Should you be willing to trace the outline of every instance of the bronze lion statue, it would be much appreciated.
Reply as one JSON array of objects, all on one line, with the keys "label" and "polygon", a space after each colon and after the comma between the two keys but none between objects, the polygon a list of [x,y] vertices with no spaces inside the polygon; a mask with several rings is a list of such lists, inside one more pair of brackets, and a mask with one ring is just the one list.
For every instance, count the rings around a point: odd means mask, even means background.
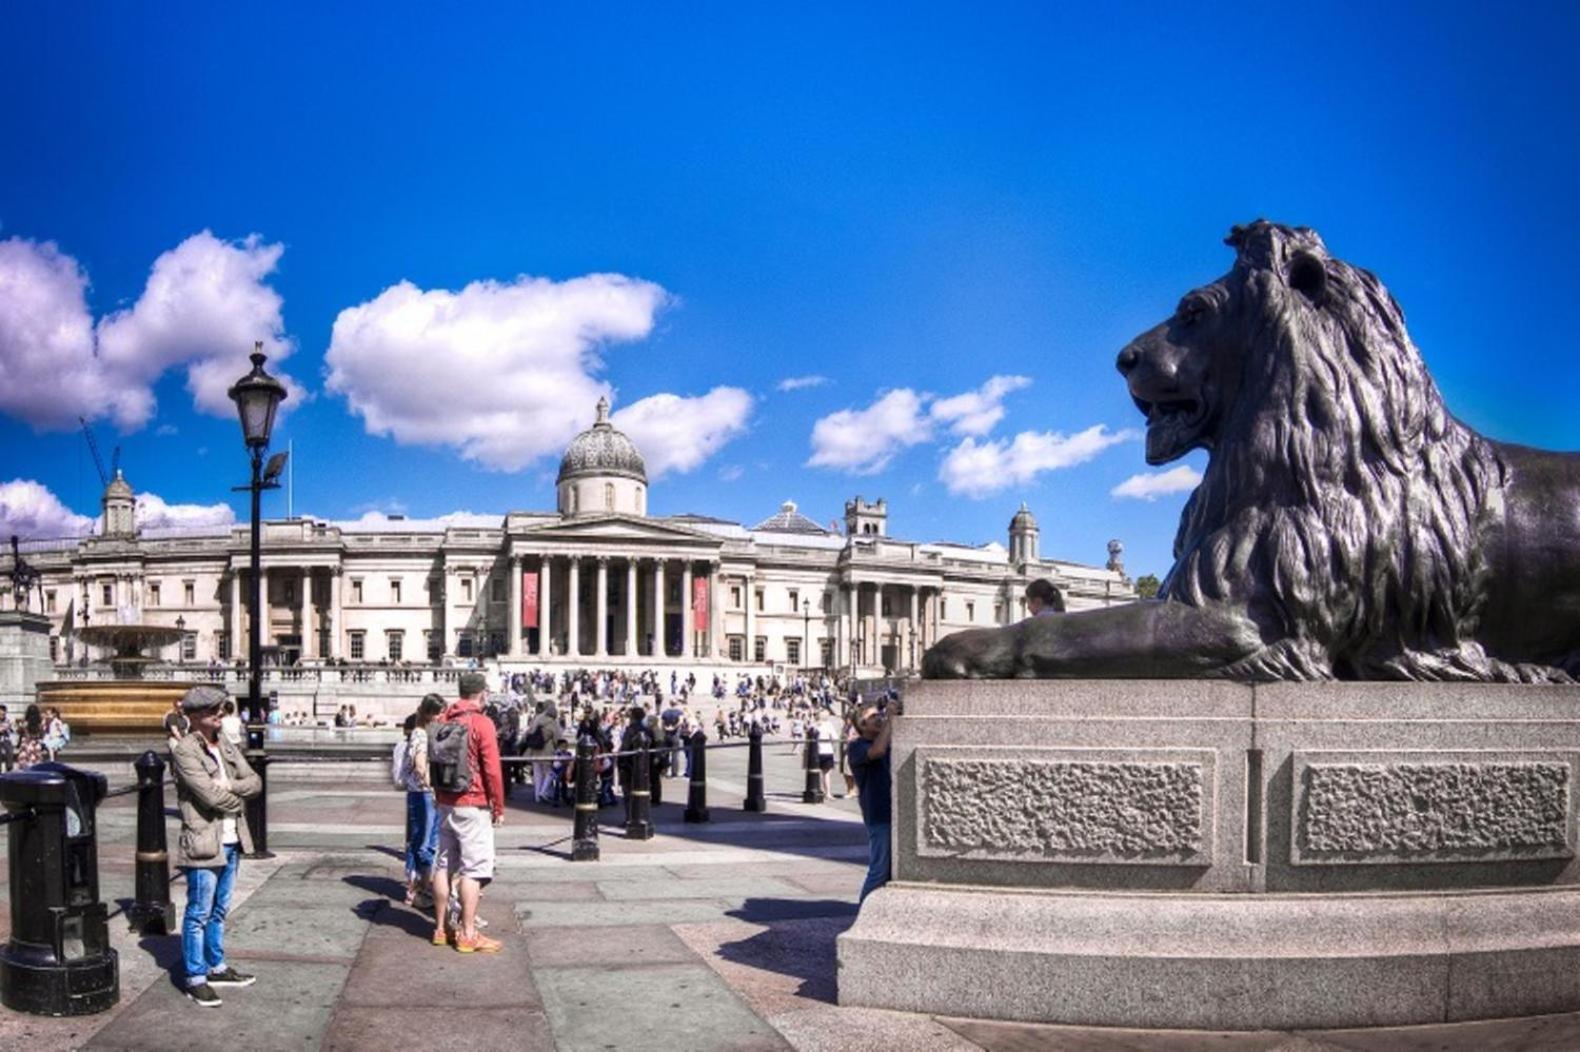
[{"label": "bronze lion statue", "polygon": [[1184,507],[1174,546],[1175,561],[1156,600],[1028,620],[1006,628],[958,632],[939,641],[924,657],[926,677],[1219,677],[1254,681],[1356,679],[1572,682],[1580,673],[1580,456],[1490,441],[1451,416],[1406,330],[1401,309],[1374,275],[1330,256],[1315,231],[1258,221],[1230,232],[1237,261],[1225,277],[1185,295],[1172,316],[1122,349],[1116,363],[1146,421],[1146,460],[1159,466],[1199,447],[1210,452],[1205,476]]}]

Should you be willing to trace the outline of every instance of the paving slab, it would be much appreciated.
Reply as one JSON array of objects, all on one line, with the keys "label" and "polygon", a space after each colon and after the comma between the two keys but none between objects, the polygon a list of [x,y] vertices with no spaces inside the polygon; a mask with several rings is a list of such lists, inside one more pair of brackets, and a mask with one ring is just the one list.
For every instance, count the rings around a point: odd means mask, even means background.
[{"label": "paving slab", "polygon": [[[863,879],[866,871],[865,857],[859,862],[809,858],[800,860],[790,867],[781,862],[752,862],[738,863],[728,867],[729,875],[737,878],[763,876],[772,877],[784,877],[788,873],[803,875],[833,875],[854,873]],[[663,867],[669,872],[684,879],[713,879],[719,876],[719,867],[714,865],[673,864]]]},{"label": "paving slab", "polygon": [[636,925],[600,933],[592,938],[581,928],[548,928],[526,932],[525,936],[528,952],[534,968],[565,967],[624,966],[663,963],[696,963],[697,956],[670,928],[660,925]]},{"label": "paving slab", "polygon": [[807,874],[795,873],[784,878],[790,883],[808,893],[848,899],[855,902],[866,877],[866,868],[849,867],[844,872],[823,872]]},{"label": "paving slab", "polygon": [[721,919],[732,906],[717,900],[650,900],[619,902],[578,903],[568,902],[519,902],[515,904],[515,912],[523,931],[545,928],[601,928],[632,925],[667,924]]},{"label": "paving slab", "polygon": [[369,932],[361,947],[342,995],[342,1004],[360,1008],[408,1007],[413,1008],[436,1008],[474,1003],[480,991],[488,991],[488,1006],[538,1013],[543,1008],[533,980],[530,956],[524,936],[508,932],[497,936],[505,948],[496,954],[462,954],[447,946],[434,947],[429,938],[431,927],[424,925],[420,935],[395,927],[377,927]]},{"label": "paving slab", "polygon": [[477,993],[475,989],[465,1002],[464,1026],[448,1025],[445,1020],[454,1018],[453,1009],[444,1012],[434,1008],[342,1007],[336,1013],[322,1047],[328,1052],[364,1052],[417,1047],[427,1052],[474,1052],[496,1049],[518,1052],[552,1052],[557,1048],[545,1013],[518,1007],[494,1008],[476,1007]]},{"label": "paving slab", "polygon": [[724,877],[684,879],[657,873],[643,880],[599,880],[596,888],[609,901],[625,901],[655,899],[678,899],[743,898],[751,896],[772,896],[799,897],[806,895],[804,890],[779,880],[767,877],[751,878]]},{"label": "paving slab", "polygon": [[497,901],[572,901],[583,902],[604,900],[596,883],[592,881],[526,881],[513,879],[509,881],[496,880],[487,887],[486,894]]},{"label": "paving slab", "polygon": [[227,953],[242,957],[259,954],[280,953],[299,956],[343,960],[348,963],[355,957],[368,926],[368,918],[349,908],[304,910],[298,906],[282,905],[254,906],[250,903],[226,920],[225,945]]},{"label": "paving slab", "polygon": [[[811,1007],[770,1016],[767,1021],[799,1052],[947,1052],[980,1052],[982,1047],[929,1016],[872,1009],[838,1008],[831,1005],[816,1005]],[[1027,1045],[1024,1052],[1068,1052],[1075,1047],[1058,1044]]]},{"label": "paving slab", "polygon": [[[629,1049],[638,1052],[710,1052],[727,1049],[742,1052],[764,1052],[791,1048],[776,1031],[753,1013],[704,965],[665,964],[613,970],[597,968],[545,968],[535,970],[559,1051],[564,1052],[604,1052]],[[621,1006],[639,1006],[633,1011],[622,1010]]]},{"label": "paving slab", "polygon": [[169,981],[155,983],[83,1047],[94,1052],[159,1049],[165,1052],[210,1052],[232,1049],[254,1052],[312,1052],[320,1047],[349,969],[343,965],[293,963],[273,968],[263,965],[248,968],[260,976],[255,986],[222,991],[223,1005],[213,1010],[195,1006]]}]

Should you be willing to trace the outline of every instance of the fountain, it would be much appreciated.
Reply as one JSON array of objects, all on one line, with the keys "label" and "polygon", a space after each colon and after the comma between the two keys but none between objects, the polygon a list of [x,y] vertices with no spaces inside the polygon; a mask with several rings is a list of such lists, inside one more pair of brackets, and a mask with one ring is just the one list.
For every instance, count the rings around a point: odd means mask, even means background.
[{"label": "fountain", "polygon": [[158,662],[146,652],[180,641],[184,631],[175,627],[140,624],[87,625],[76,631],[78,641],[111,652],[102,662],[111,668],[113,679],[47,681],[36,684],[39,705],[57,707],[74,731],[95,735],[141,735],[162,731],[162,720],[174,700],[180,698],[196,682],[177,678],[145,679],[145,668]]}]

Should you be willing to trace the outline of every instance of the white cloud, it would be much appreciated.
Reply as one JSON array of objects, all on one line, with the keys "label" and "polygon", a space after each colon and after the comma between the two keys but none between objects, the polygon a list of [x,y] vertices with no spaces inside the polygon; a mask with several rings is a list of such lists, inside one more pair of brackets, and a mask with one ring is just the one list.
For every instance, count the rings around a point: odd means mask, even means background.
[{"label": "white cloud", "polygon": [[229,525],[235,522],[235,511],[227,504],[202,505],[194,504],[170,504],[154,493],[138,493],[136,497],[135,522],[140,529],[176,527]]},{"label": "white cloud", "polygon": [[[260,338],[275,365],[295,349],[284,335],[280,296],[264,282],[278,264],[283,246],[264,244],[256,234],[240,242],[224,242],[205,229],[156,259],[143,293],[132,307],[106,315],[95,326],[86,304],[87,278],[76,261],[52,244],[13,238],[0,242],[0,410],[42,429],[69,429],[79,417],[108,418],[125,431],[143,427],[156,410],[153,385],[169,369],[185,368],[188,388],[199,410],[226,417],[235,413],[225,389],[250,368],[246,357]],[[304,396],[299,384],[281,375],[295,400]]]},{"label": "white cloud", "polygon": [[479,513],[463,510],[454,511],[435,516],[408,516],[403,512],[387,512],[369,509],[353,520],[335,520],[339,525],[363,529],[387,528],[391,530],[454,527],[498,527],[504,518],[502,514]]},{"label": "white cloud", "polygon": [[829,382],[829,378],[821,375],[809,375],[797,377],[791,377],[783,379],[777,385],[778,391],[787,392],[821,386]]},{"label": "white cloud", "polygon": [[1011,392],[1025,388],[1031,384],[1030,378],[1016,375],[993,376],[979,389],[933,402],[930,409],[931,418],[949,425],[951,431],[962,436],[983,436],[989,433],[1004,416],[1003,398]]},{"label": "white cloud", "polygon": [[1126,498],[1153,501],[1162,496],[1193,490],[1202,480],[1202,475],[1189,465],[1181,465],[1166,471],[1134,475],[1112,489],[1111,496],[1115,498]]},{"label": "white cloud", "polygon": [[[99,518],[74,513],[47,487],[35,481],[18,479],[0,484],[0,540],[14,534],[24,538],[61,538],[87,535],[96,531]],[[228,525],[235,521],[234,510],[228,505],[171,504],[155,493],[137,493],[135,521],[139,529],[149,529],[165,527]]]},{"label": "white cloud", "polygon": [[12,534],[24,539],[43,539],[81,536],[93,532],[97,520],[88,516],[78,515],[65,506],[53,492],[39,482],[22,478],[0,483],[0,541],[7,545]]},{"label": "white cloud", "polygon": [[593,375],[601,363],[597,352],[606,341],[635,341],[650,334],[656,313],[671,299],[658,285],[616,274],[594,274],[559,282],[524,275],[512,282],[478,281],[456,290],[423,290],[404,280],[367,302],[339,312],[326,356],[329,389],[343,395],[371,434],[392,436],[397,442],[453,446],[466,458],[493,469],[515,471],[546,455],[559,455],[570,438],[591,423],[595,402],[612,391]]},{"label": "white cloud", "polygon": [[736,481],[744,476],[745,470],[740,464],[731,464],[724,467],[720,470],[718,476],[721,481],[730,482]]},{"label": "white cloud", "polygon": [[841,410],[817,420],[812,433],[813,454],[807,466],[827,467],[859,474],[873,474],[883,470],[899,451],[932,439],[932,422],[924,412],[924,404],[930,396],[902,387],[884,394],[865,410]]},{"label": "white cloud", "polygon": [[739,388],[721,386],[700,397],[683,397],[666,393],[642,399],[612,415],[611,422],[630,437],[643,457],[649,479],[655,479],[671,471],[689,472],[731,440],[744,432],[753,406],[751,395]]},{"label": "white cloud", "polygon": [[970,436],[949,451],[941,464],[938,476],[951,494],[978,498],[1032,481],[1040,473],[1074,466],[1086,462],[1113,445],[1139,438],[1141,434],[1133,428],[1112,432],[1100,424],[1068,436],[1058,432],[1021,432],[1012,439],[980,441]]}]

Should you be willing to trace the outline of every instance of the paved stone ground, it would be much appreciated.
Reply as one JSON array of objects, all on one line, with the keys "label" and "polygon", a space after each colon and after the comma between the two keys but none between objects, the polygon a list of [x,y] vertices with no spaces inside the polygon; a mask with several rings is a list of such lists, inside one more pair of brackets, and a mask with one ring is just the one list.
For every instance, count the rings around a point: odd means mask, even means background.
[{"label": "paved stone ground", "polygon": [[[637,843],[606,826],[600,863],[569,862],[569,811],[527,805],[520,791],[499,837],[499,876],[486,892],[482,912],[507,948],[498,956],[464,955],[428,944],[431,922],[400,903],[402,795],[384,788],[382,769],[360,779],[308,782],[276,780],[271,795],[271,860],[244,862],[227,940],[231,958],[261,978],[255,987],[226,992],[222,1009],[203,1011],[187,1002],[169,976],[180,955],[177,937],[136,937],[119,916],[111,922],[121,962],[122,998],[115,1011],[84,1019],[38,1019],[0,1010],[0,1047],[23,1049],[389,1049],[418,1041],[423,1047],[589,1050],[992,1050],[1303,1052],[1426,1052],[1430,1050],[1565,1050],[1580,1049],[1580,1015],[1386,1030],[1217,1034],[1017,1025],[835,1007],[834,938],[853,922],[866,845],[853,800],[801,805],[798,773],[782,745],[768,753],[769,814],[743,814],[745,751],[714,753],[710,783],[712,823],[682,823],[683,782],[668,780],[655,840]],[[101,879],[106,900],[118,907],[131,897],[134,813],[128,797],[101,810]]]}]

